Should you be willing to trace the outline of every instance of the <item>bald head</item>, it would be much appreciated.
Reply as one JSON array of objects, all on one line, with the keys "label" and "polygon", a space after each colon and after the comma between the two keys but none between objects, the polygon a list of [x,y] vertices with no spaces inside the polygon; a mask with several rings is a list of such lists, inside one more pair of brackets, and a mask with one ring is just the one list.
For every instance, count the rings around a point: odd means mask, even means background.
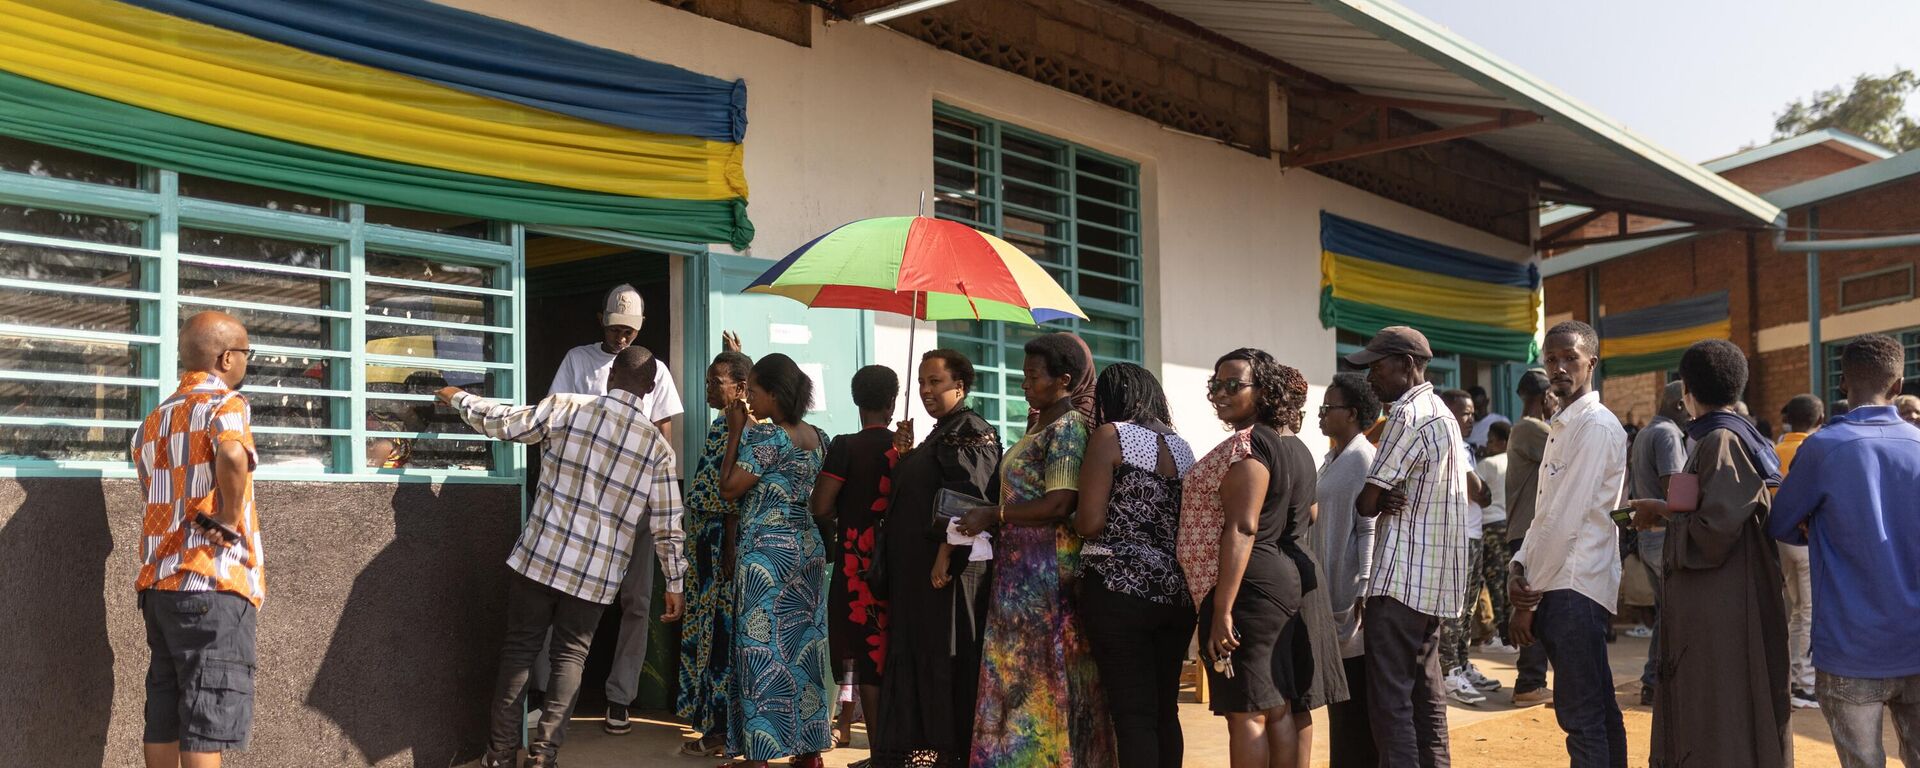
[{"label": "bald head", "polygon": [[1685,408],[1684,395],[1684,384],[1679,381],[1668,382],[1663,392],[1658,413],[1684,425],[1689,422],[1690,418]]},{"label": "bald head", "polygon": [[189,371],[205,371],[220,377],[231,387],[237,388],[244,378],[249,360],[249,339],[245,328],[234,318],[222,312],[209,310],[195,314],[187,320],[180,333],[180,361],[183,368]]}]

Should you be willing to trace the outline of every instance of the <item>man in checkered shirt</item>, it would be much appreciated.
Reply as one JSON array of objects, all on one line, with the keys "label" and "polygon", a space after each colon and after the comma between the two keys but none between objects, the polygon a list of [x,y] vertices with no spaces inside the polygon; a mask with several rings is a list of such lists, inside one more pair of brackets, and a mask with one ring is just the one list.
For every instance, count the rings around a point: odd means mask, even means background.
[{"label": "man in checkered shirt", "polygon": [[1370,717],[1382,765],[1435,767],[1449,765],[1446,699],[1438,655],[1443,619],[1461,614],[1469,572],[1467,456],[1457,420],[1426,378],[1426,367],[1433,354],[1424,335],[1411,327],[1395,326],[1382,329],[1363,350],[1347,356],[1348,363],[1368,366],[1368,380],[1383,402],[1393,402],[1372,468],[1356,505],[1361,515],[1379,518],[1376,548],[1362,623],[1366,649]]},{"label": "man in checkered shirt", "polygon": [[535,659],[551,632],[551,687],[528,747],[528,767],[555,765],[594,630],[625,578],[643,524],[649,528],[666,587],[664,621],[677,621],[684,612],[682,511],[674,451],[641,406],[653,386],[658,363],[647,349],[632,345],[616,355],[609,370],[606,395],[556,394],[533,405],[509,406],[449,386],[438,393],[471,426],[492,438],[540,445],[541,473],[536,499],[521,536],[506,563],[518,574],[509,585],[507,629],[492,707],[492,725],[483,767],[512,766],[524,726],[519,707]]}]

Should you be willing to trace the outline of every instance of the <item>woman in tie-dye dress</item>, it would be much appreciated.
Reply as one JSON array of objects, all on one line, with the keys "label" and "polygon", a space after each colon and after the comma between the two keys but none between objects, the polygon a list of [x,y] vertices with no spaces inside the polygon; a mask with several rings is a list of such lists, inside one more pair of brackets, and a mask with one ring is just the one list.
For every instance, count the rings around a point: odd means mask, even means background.
[{"label": "woman in tie-dye dress", "polygon": [[[677,711],[702,738],[682,745],[681,756],[716,756],[724,749],[729,688],[731,684],[731,583],[725,577],[725,518],[735,513],[735,505],[720,496],[720,469],[727,442],[725,417],[718,417],[711,423],[685,498],[684,526],[687,545],[686,614],[682,624]],[[706,374],[707,405],[721,411],[744,396],[751,360],[732,347],[715,357]]]},{"label": "woman in tie-dye dress", "polygon": [[[721,495],[739,503],[739,514],[728,525],[737,531],[733,583],[734,618],[732,687],[726,744],[727,753],[742,757],[750,768],[764,768],[770,760],[794,755],[798,768],[820,768],[820,752],[832,747],[825,553],[819,530],[808,511],[808,501],[824,460],[825,434],[802,420],[811,397],[811,381],[789,357],[773,353],[756,362],[748,379],[747,404],[733,403],[727,410],[728,444],[721,470]],[[755,416],[765,416],[771,423],[753,423]]]},{"label": "woman in tie-dye dress", "polygon": [[1028,433],[1008,451],[1001,465],[1001,505],[967,512],[960,528],[967,534],[996,526],[994,568],[971,756],[971,768],[1058,766],[1064,768],[1103,768],[1116,764],[1112,724],[1091,651],[1081,626],[1073,582],[1078,576],[1081,541],[1066,521],[1076,506],[1079,471],[1090,430],[1095,379],[1092,357],[1084,342],[1069,333],[1041,335],[1026,345],[1023,386],[1031,411]]}]

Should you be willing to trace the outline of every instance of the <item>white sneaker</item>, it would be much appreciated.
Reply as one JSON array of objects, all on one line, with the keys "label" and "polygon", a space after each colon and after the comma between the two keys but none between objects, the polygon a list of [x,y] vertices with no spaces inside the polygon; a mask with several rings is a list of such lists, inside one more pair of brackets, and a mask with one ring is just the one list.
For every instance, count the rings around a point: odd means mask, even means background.
[{"label": "white sneaker", "polygon": [[1515,655],[1519,653],[1520,649],[1514,646],[1502,642],[1490,641],[1489,642],[1479,646],[1475,649],[1479,652],[1486,655]]},{"label": "white sneaker", "polygon": [[1632,638],[1643,639],[1651,638],[1653,634],[1653,630],[1645,625],[1636,625],[1622,631],[1621,634]]},{"label": "white sneaker", "polygon": [[1472,705],[1484,702],[1485,698],[1464,675],[1457,671],[1446,678],[1447,695],[1454,700],[1463,704]]},{"label": "white sneaker", "polygon": [[1497,691],[1502,687],[1502,683],[1485,675],[1470,663],[1458,672],[1476,689],[1480,691]]}]

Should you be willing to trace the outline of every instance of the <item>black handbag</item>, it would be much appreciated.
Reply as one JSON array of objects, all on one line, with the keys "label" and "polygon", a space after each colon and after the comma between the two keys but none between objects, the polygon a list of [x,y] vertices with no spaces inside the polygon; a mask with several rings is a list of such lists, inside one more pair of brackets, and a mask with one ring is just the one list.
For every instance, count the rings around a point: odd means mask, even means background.
[{"label": "black handbag", "polygon": [[885,600],[889,597],[888,582],[890,570],[888,566],[889,553],[888,542],[890,538],[886,531],[886,523],[884,519],[876,523],[870,564],[863,576],[872,595],[877,599]]},{"label": "black handbag", "polygon": [[984,499],[964,492],[943,488],[936,492],[933,514],[928,531],[928,538],[945,543],[950,525],[949,521],[963,517],[969,511],[976,508],[994,506]]}]

